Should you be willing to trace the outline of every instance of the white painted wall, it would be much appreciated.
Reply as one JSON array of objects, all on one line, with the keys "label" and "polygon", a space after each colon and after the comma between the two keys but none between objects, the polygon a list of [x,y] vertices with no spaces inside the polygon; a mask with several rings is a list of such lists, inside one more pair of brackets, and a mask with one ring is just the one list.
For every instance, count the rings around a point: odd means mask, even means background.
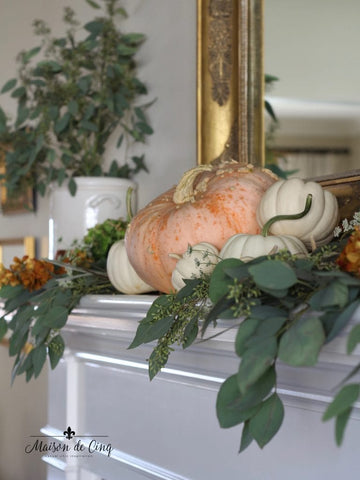
[{"label": "white painted wall", "polygon": [[[139,188],[139,207],[143,206],[156,196],[177,182],[183,172],[196,164],[196,121],[195,117],[196,75],[196,0],[125,0],[124,4],[129,14],[129,18],[124,25],[124,30],[145,33],[148,38],[139,56],[139,77],[148,85],[149,99],[158,99],[149,111],[150,120],[155,132],[141,152],[145,153],[150,174],[143,173],[136,178]],[[0,429],[1,433],[0,464],[0,480],[43,479],[44,469],[39,459],[31,458],[31,469],[23,453],[23,441],[26,435],[36,434],[38,429],[47,422],[44,408],[46,396],[46,374],[33,385],[18,381],[13,389],[8,388],[10,381],[11,361],[7,361],[7,352],[0,346],[0,381],[2,386],[0,398]],[[15,58],[19,51],[37,45],[37,39],[33,36],[31,24],[36,17],[48,21],[55,35],[61,34],[63,6],[71,5],[84,23],[92,18],[97,12],[86,5],[85,0],[0,0],[0,87],[16,73]],[[19,237],[26,235],[35,236],[38,240],[47,235],[48,204],[47,199],[38,198],[37,212],[5,217],[0,212],[0,238]],[[4,94],[0,99],[0,105],[10,113],[15,107]],[[109,157],[114,153],[109,150]]]}]

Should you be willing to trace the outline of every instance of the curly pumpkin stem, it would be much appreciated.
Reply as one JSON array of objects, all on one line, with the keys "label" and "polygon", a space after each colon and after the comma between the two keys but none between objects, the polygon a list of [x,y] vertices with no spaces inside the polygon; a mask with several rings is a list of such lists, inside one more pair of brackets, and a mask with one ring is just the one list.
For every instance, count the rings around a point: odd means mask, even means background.
[{"label": "curly pumpkin stem", "polygon": [[268,236],[270,228],[275,222],[283,220],[294,220],[303,218],[309,211],[311,207],[312,203],[312,194],[308,194],[306,198],[305,207],[303,211],[299,213],[286,215],[284,214],[275,216],[269,219],[264,225],[261,231],[261,235],[265,237]]},{"label": "curly pumpkin stem", "polygon": [[194,182],[199,174],[205,171],[213,171],[213,166],[207,164],[205,165],[200,165],[186,172],[185,173],[180,180],[176,188],[173,196],[173,200],[175,204],[180,204],[195,200],[194,191]]}]

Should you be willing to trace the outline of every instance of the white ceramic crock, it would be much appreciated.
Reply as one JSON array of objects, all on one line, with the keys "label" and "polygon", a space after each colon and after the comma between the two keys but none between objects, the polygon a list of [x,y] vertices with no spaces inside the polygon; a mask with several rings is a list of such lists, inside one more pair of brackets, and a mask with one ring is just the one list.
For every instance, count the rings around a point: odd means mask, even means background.
[{"label": "white ceramic crock", "polygon": [[67,185],[58,186],[54,184],[50,189],[49,208],[49,258],[54,259],[57,251],[69,248],[75,239],[80,240],[86,234],[88,229],[108,219],[127,218],[126,196],[129,188],[133,188],[131,204],[133,212],[136,212],[137,196],[137,183],[127,179],[107,177],[76,177],[77,190],[75,196],[71,196]]}]

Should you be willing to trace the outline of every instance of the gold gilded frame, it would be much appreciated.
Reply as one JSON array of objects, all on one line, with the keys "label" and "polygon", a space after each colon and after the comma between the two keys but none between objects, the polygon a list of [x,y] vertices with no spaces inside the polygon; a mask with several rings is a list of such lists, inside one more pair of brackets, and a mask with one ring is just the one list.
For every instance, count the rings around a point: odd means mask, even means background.
[{"label": "gold gilded frame", "polygon": [[263,56],[263,0],[198,0],[197,5],[198,18],[197,34],[197,164],[206,164],[218,159],[234,159],[243,164],[251,163],[258,166],[264,164],[264,120],[263,109],[264,87]]},{"label": "gold gilded frame", "polygon": [[[251,163],[256,166],[264,166],[265,139],[264,128],[264,71],[263,67],[264,7],[264,0],[197,0],[197,164],[206,164],[219,159],[223,160],[234,159],[245,165]],[[351,218],[354,212],[360,210],[360,170],[312,179],[335,194],[338,200],[340,211],[340,219]]]},{"label": "gold gilded frame", "polygon": [[[27,237],[15,238],[10,238],[0,239],[0,263],[3,263],[4,255],[4,248],[8,246],[20,246],[18,258],[20,258],[24,255],[28,255],[31,259],[35,257],[35,238],[31,236],[25,236]],[[7,267],[9,265],[4,265]]]}]

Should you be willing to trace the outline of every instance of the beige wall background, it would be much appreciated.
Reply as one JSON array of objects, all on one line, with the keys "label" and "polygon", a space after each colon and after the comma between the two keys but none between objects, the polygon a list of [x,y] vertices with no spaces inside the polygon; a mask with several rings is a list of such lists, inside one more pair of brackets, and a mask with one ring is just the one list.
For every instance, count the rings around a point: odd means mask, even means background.
[{"label": "beige wall background", "polygon": [[[150,174],[141,174],[136,179],[139,187],[138,202],[140,207],[177,182],[183,172],[196,164],[196,46],[196,0],[123,0],[130,18],[124,23],[124,32],[137,31],[146,34],[148,39],[139,56],[139,77],[147,84],[149,92],[148,99],[157,99],[149,111],[149,117],[155,132],[141,152],[145,153]],[[47,373],[28,385],[20,378],[10,387],[11,362],[4,347],[0,347],[0,380],[1,384],[0,405],[0,480],[40,480],[45,478],[45,470],[39,458],[24,455],[24,443],[27,435],[36,435],[46,419]],[[62,33],[62,12],[64,6],[71,5],[84,24],[98,13],[88,6],[84,0],[0,0],[0,88],[16,73],[15,58],[18,52],[37,45],[37,41],[32,32],[32,21],[36,18],[47,20],[55,35]],[[48,204],[46,198],[37,198],[37,212],[21,215],[5,216],[0,213],[0,238],[20,237],[26,235],[34,236],[38,241],[48,235]],[[15,107],[6,95],[0,95],[0,105],[11,114]],[[110,147],[107,157],[112,158],[114,148]]]}]

